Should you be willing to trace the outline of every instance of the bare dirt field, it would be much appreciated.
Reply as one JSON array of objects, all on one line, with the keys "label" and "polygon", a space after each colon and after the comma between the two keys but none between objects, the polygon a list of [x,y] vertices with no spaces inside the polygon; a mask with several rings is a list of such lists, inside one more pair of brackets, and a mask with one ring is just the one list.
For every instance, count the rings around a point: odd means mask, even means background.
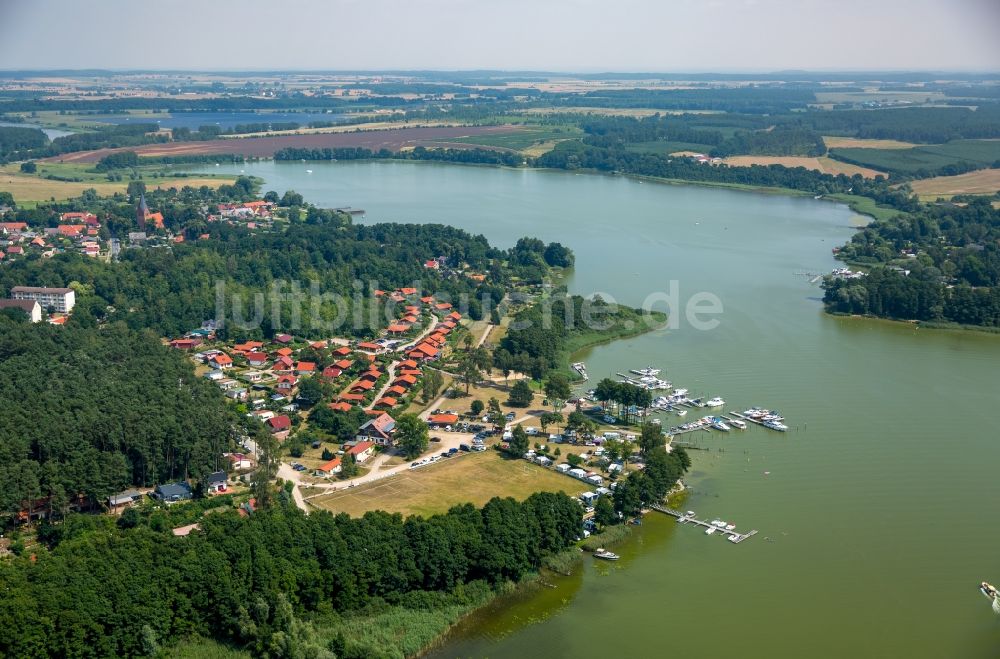
[{"label": "bare dirt field", "polygon": [[[480,126],[460,127],[433,127],[362,131],[346,133],[322,133],[234,139],[222,139],[194,142],[180,142],[147,145],[126,149],[106,149],[64,154],[46,160],[53,162],[96,162],[108,154],[126,150],[135,151],[139,156],[154,157],[173,157],[193,155],[239,155],[262,158],[271,157],[277,151],[286,147],[317,149],[327,148],[358,147],[377,151],[383,149],[395,151],[432,142],[464,137],[498,135],[519,132],[521,128],[514,126]],[[474,148],[475,145],[455,145],[459,148]]]},{"label": "bare dirt field", "polygon": [[832,175],[843,174],[850,176],[860,174],[867,178],[873,178],[877,175],[885,175],[884,173],[871,169],[837,161],[826,157],[789,157],[767,156],[734,156],[724,159],[725,163],[732,166],[769,165],[775,164],[790,167],[803,167]]},{"label": "bare dirt field", "polygon": [[914,181],[911,185],[913,191],[923,199],[934,199],[959,194],[993,194],[1000,191],[1000,169],[985,169],[954,176],[944,176]]},{"label": "bare dirt field", "polygon": [[915,147],[921,145],[906,142],[888,139],[862,139],[846,137],[826,136],[822,136],[827,148],[861,148],[884,149],[906,149]]}]

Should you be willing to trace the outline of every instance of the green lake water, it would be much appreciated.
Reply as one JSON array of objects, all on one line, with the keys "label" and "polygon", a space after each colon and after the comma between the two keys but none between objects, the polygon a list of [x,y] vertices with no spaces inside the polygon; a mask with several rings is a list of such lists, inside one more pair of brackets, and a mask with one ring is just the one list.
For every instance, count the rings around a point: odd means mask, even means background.
[{"label": "green lake water", "polygon": [[500,600],[461,623],[432,655],[436,657],[718,657],[1000,657],[1000,621],[976,588],[981,580],[1000,582],[1000,335],[928,330],[873,320],[829,317],[821,312],[821,290],[807,276],[837,267],[830,250],[850,237],[858,220],[846,207],[822,201],[691,186],[671,186],[603,176],[409,163],[261,163],[208,169],[261,176],[267,190],[295,189],[313,204],[366,208],[365,221],[441,222],[483,234],[502,247],[525,235],[563,242],[577,253],[570,289],[635,305],[676,280],[682,304],[696,292],[711,292],[723,302],[717,329],[695,330],[682,318],[678,327],[598,347],[582,355],[593,379],[652,364],[677,386],[727,400],[726,411],[757,405],[780,410],[792,430],[784,435],[757,428],[725,435],[698,433],[693,469],[686,480],[691,490],[685,506],[707,519],[718,517],[761,533],[737,546],[655,513],[617,550],[624,558],[616,564],[585,562],[576,575]]}]

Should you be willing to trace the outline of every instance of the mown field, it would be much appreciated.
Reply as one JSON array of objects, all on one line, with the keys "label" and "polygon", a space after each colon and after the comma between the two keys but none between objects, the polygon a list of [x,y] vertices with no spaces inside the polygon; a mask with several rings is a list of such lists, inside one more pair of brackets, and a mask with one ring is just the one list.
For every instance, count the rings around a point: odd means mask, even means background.
[{"label": "mown field", "polygon": [[572,478],[521,460],[508,460],[491,450],[480,453],[466,454],[396,476],[312,500],[315,505],[336,513],[345,512],[353,516],[361,516],[366,511],[379,509],[409,515],[413,514],[427,516],[445,512],[454,505],[470,502],[479,507],[495,496],[510,497],[521,500],[538,491],[563,491],[573,496],[588,490],[584,483]]},{"label": "mown field", "polygon": [[909,174],[922,170],[936,170],[942,167],[963,162],[971,162],[979,166],[990,165],[1000,160],[1000,140],[960,140],[938,145],[925,145],[907,149],[835,148],[830,150],[830,156],[881,171],[891,171]]},{"label": "mown field", "polygon": [[919,144],[888,139],[866,139],[850,137],[828,136],[823,136],[823,140],[829,149],[840,148],[892,149],[907,149],[920,146]]},{"label": "mown field", "polygon": [[867,178],[873,178],[878,175],[885,175],[885,173],[877,170],[834,160],[828,157],[780,156],[731,156],[722,161],[732,166],[771,165],[777,164],[792,168],[801,167],[833,175],[842,174],[849,176],[860,174]]},{"label": "mown field", "polygon": [[933,200],[939,197],[947,197],[963,194],[995,194],[1000,192],[1000,169],[991,168],[972,172],[956,176],[947,176],[937,177],[915,181],[911,185],[913,191],[924,200]]},{"label": "mown field", "polygon": [[[36,202],[54,200],[60,201],[80,196],[85,190],[94,189],[101,195],[110,195],[127,190],[128,181],[114,182],[87,180],[78,182],[50,180],[36,176],[18,174],[6,171],[0,171],[0,190],[10,192],[19,205],[30,204]],[[234,178],[187,177],[143,179],[148,189],[190,186],[199,187],[206,185],[212,187],[233,183]]]}]

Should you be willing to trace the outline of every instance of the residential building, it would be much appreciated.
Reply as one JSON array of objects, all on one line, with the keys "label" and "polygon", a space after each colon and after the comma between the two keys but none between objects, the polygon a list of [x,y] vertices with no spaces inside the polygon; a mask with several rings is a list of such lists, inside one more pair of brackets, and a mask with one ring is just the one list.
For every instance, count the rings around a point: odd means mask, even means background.
[{"label": "residential building", "polygon": [[179,482],[160,485],[156,487],[152,495],[156,499],[168,504],[191,499],[194,496],[191,488],[186,482],[180,481]]},{"label": "residential building", "polygon": [[15,300],[35,300],[43,309],[53,308],[60,313],[69,313],[75,305],[75,292],[70,288],[52,288],[16,286],[11,289],[11,298]]},{"label": "residential building", "polygon": [[42,319],[42,309],[38,302],[34,300],[19,299],[9,300],[0,300],[0,310],[11,308],[20,309],[26,313],[31,323],[39,323]]},{"label": "residential building", "polygon": [[203,482],[206,492],[211,492],[215,493],[220,492],[224,492],[227,488],[227,476],[225,471],[217,471],[206,476]]},{"label": "residential building", "polygon": [[340,473],[342,469],[342,460],[338,457],[325,463],[316,469],[316,475],[325,477],[334,474]]},{"label": "residential building", "polygon": [[142,499],[142,493],[134,489],[130,489],[123,492],[110,496],[108,500],[109,507],[112,511],[116,511],[122,508],[130,506],[138,502]]},{"label": "residential building", "polygon": [[375,443],[370,441],[360,441],[351,448],[347,449],[346,453],[353,456],[356,462],[360,464],[370,458],[374,453],[375,447]]}]

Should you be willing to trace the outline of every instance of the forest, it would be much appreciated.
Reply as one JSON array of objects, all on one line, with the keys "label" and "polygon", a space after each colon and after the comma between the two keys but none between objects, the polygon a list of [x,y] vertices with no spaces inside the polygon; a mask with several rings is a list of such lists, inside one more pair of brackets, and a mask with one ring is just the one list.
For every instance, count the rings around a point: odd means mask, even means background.
[{"label": "forest", "polygon": [[8,313],[0,314],[0,400],[6,401],[0,408],[0,511],[16,512],[23,501],[44,499],[48,513],[61,517],[81,495],[86,503],[94,503],[131,485],[147,486],[172,479],[196,477],[221,468],[219,457],[230,441],[233,418],[219,390],[204,379],[195,377],[189,362],[164,346],[153,332],[131,330],[118,323],[99,330],[70,324],[60,327],[44,323],[33,325]]},{"label": "forest", "polygon": [[462,149],[440,148],[428,149],[422,145],[408,151],[391,151],[387,149],[376,151],[358,147],[309,149],[288,147],[274,153],[274,160],[358,160],[381,159],[424,160],[470,164],[478,164],[499,165],[515,167],[524,163],[524,157],[516,153],[491,149],[476,148]]},{"label": "forest", "polygon": [[840,250],[839,257],[848,262],[874,266],[864,278],[850,280],[826,278],[824,300],[828,311],[870,315],[901,319],[948,322],[1000,328],[1000,210],[993,208],[988,199],[979,198],[970,200],[965,207],[953,204],[925,206],[918,212],[873,223],[853,236],[851,241]]},{"label": "forest", "polygon": [[574,342],[589,337],[599,341],[637,333],[664,320],[662,314],[646,315],[643,311],[605,302],[598,297],[588,300],[578,296],[569,296],[557,291],[549,298],[533,304],[515,314],[508,330],[494,354],[494,366],[506,374],[517,371],[529,374],[538,381],[554,369],[564,368],[568,353],[581,347]]},{"label": "forest", "polygon": [[280,498],[272,508],[260,509],[244,519],[233,510],[204,516],[197,532],[174,538],[169,529],[153,528],[139,516],[77,518],[53,532],[42,528],[51,550],[0,563],[0,626],[0,656],[23,658],[152,656],[189,635],[215,638],[252,652],[255,656],[332,658],[403,657],[398,647],[376,647],[339,634],[330,639],[329,629],[353,616],[387,610],[433,612],[450,606],[482,604],[490,593],[539,569],[543,558],[568,548],[581,533],[582,507],[565,494],[536,493],[523,502],[495,497],[480,510],[466,504],[426,519],[370,511],[362,519],[316,511],[308,517]]}]

